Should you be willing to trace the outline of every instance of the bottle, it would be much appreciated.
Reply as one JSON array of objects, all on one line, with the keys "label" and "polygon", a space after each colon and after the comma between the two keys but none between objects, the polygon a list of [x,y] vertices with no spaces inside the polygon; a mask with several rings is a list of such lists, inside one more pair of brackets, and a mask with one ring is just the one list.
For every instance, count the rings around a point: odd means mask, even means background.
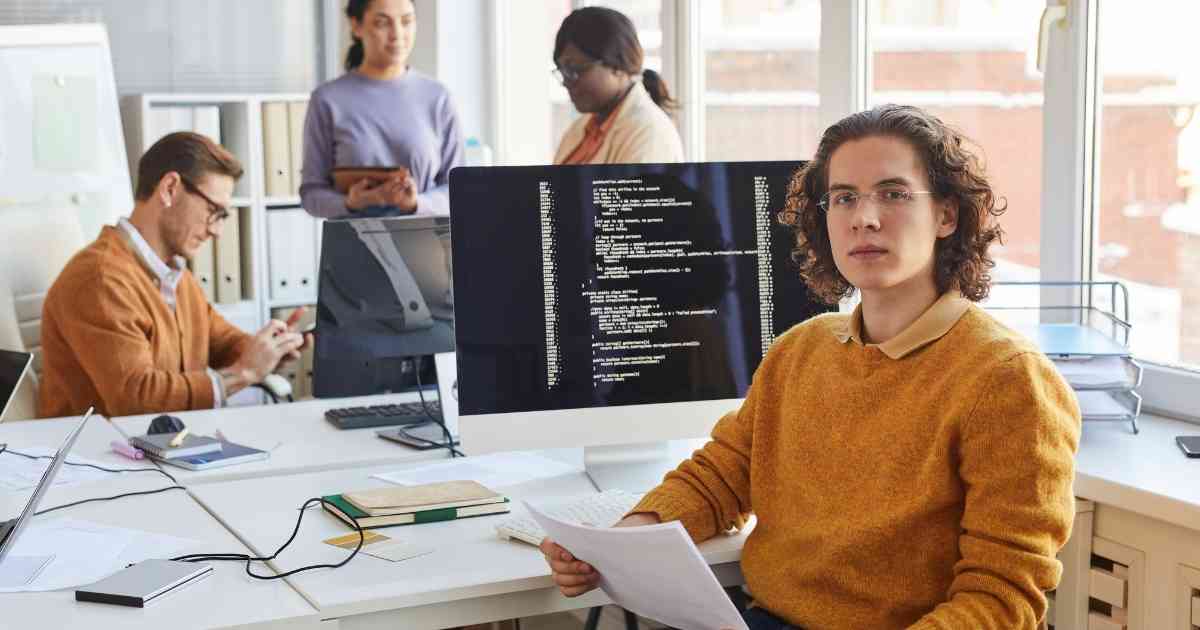
[{"label": "bottle", "polygon": [[493,157],[491,148],[487,145],[482,143],[476,137],[471,137],[466,140],[465,153],[465,164],[468,166],[493,166]]}]

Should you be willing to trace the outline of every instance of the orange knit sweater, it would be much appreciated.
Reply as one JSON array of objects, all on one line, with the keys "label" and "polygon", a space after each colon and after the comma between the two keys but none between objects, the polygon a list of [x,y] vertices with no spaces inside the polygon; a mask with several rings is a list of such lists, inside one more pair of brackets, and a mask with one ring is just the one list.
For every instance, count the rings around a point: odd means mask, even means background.
[{"label": "orange knit sweater", "polygon": [[[845,629],[1004,630],[1034,628],[1047,609],[1043,592],[1055,588],[1062,571],[1055,555],[1068,538],[1073,518],[1074,459],[1081,429],[1077,400],[1050,362],[1033,346],[975,306],[962,304],[935,339],[900,353],[855,340],[847,315],[824,315],[797,326],[775,343],[756,373],[743,406],[717,423],[710,442],[676,469],[632,511],[657,513],[663,521],[679,519],[697,542],[741,524],[751,512],[758,523],[746,542],[740,564],[756,604],[807,630]],[[930,321],[951,311],[954,297],[947,294],[909,328],[930,328]]]},{"label": "orange knit sweater", "polygon": [[53,284],[44,303],[42,326],[43,371],[39,394],[39,417],[77,415],[93,404],[105,417],[214,407],[213,386],[205,368],[223,368],[233,363],[251,338],[228,322],[210,306],[193,276],[186,271],[178,284],[175,310],[167,306],[153,278],[115,227],[104,227],[98,239],[73,257]]}]

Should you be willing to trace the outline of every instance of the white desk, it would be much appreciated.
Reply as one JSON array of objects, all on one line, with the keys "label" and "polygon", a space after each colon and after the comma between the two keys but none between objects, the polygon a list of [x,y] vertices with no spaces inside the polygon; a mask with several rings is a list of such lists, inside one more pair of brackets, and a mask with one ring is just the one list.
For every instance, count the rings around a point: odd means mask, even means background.
[{"label": "white desk", "polygon": [[[165,467],[185,485],[293,474],[343,468],[444,458],[448,452],[442,449],[422,451],[376,437],[377,428],[340,430],[324,419],[325,411],[332,408],[416,401],[416,393],[352,398],[316,400],[284,404],[238,407],[173,413],[196,435],[213,435],[218,428],[231,441],[272,452],[268,460],[202,471],[192,471],[170,466]],[[113,421],[130,435],[144,433],[152,419],[160,414],[117,418]]]},{"label": "white desk", "polygon": [[1173,439],[1178,435],[1200,435],[1200,425],[1151,416],[1145,416],[1139,420],[1140,434],[1134,436],[1127,423],[1084,423],[1080,449],[1077,459],[1075,490],[1077,496],[1191,529],[1200,530],[1200,459],[1185,458]]},{"label": "white desk", "polygon": [[[0,424],[0,443],[7,443],[13,449],[19,451],[33,447],[43,447],[53,450],[58,448],[66,437],[78,424],[80,417],[41,420],[9,421]],[[110,441],[122,439],[120,435],[103,417],[93,415],[74,445],[68,458],[85,458],[106,467],[122,468],[151,466],[150,462],[130,460],[111,452]]]},{"label": "white desk", "polygon": [[[52,592],[0,594],[1,626],[17,628],[46,628],[133,629],[254,627],[259,628],[317,628],[315,610],[283,580],[263,582],[246,576],[240,563],[215,563],[215,574],[145,609],[75,602],[73,589]],[[196,540],[200,543],[180,553],[207,552],[247,552],[246,547],[181,489],[158,494],[87,504],[36,517],[30,526],[36,528],[40,520],[65,516]],[[164,487],[170,482],[160,475],[149,473],[128,473],[101,481],[51,489],[40,506],[50,507],[82,499]],[[57,447],[69,428],[54,422],[33,422],[20,427],[27,434],[35,434],[43,438],[40,445],[29,439],[15,440],[11,430],[18,425],[0,425],[0,434],[8,438],[13,447],[36,445]],[[0,518],[13,518],[28,499],[31,491],[0,493]],[[98,428],[116,434],[101,420],[92,420],[84,435],[99,433]],[[120,459],[122,467],[139,467],[138,463]],[[257,569],[260,574],[270,570],[259,562]],[[122,557],[121,566],[130,560]]]},{"label": "white desk", "polygon": [[[508,618],[534,615],[609,603],[603,593],[597,591],[573,600],[562,597],[550,580],[548,567],[536,547],[497,538],[493,527],[510,515],[497,515],[441,523],[383,528],[380,533],[436,549],[434,553],[397,563],[361,555],[340,569],[299,574],[287,580],[318,608],[322,619],[338,618],[342,630],[365,627],[438,628]],[[386,485],[368,475],[398,468],[389,466],[202,485],[194,489],[195,497],[254,549],[275,549],[289,533],[296,509],[306,498]],[[315,507],[303,522],[295,546],[275,565],[278,571],[315,563],[337,562],[347,553],[319,541],[349,531],[343,523]],[[580,494],[595,491],[582,472],[502,489],[512,499],[513,514],[525,514],[521,499]],[[741,583],[738,561],[745,533],[706,542],[699,548],[725,584]]]}]

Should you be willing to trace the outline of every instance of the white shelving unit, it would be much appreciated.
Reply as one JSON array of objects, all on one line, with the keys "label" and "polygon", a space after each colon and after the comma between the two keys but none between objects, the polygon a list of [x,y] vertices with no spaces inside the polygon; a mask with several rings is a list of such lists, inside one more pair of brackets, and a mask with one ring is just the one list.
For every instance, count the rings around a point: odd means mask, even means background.
[{"label": "white shelving unit", "polygon": [[[242,301],[234,303],[214,305],[226,318],[248,332],[256,331],[269,320],[271,309],[316,304],[316,281],[311,282],[306,295],[294,295],[287,299],[271,299],[271,265],[267,213],[277,210],[300,208],[298,189],[293,196],[270,196],[266,195],[265,156],[262,108],[265,103],[308,101],[309,95],[293,93],[257,94],[199,94],[145,93],[121,97],[121,108],[131,172],[136,178],[136,165],[139,158],[161,135],[151,122],[154,108],[217,106],[220,114],[221,144],[239,158],[246,172],[235,188],[233,205],[240,208],[240,235],[242,239]],[[312,233],[317,240],[313,250],[319,258],[319,220],[311,219],[314,223]]]}]

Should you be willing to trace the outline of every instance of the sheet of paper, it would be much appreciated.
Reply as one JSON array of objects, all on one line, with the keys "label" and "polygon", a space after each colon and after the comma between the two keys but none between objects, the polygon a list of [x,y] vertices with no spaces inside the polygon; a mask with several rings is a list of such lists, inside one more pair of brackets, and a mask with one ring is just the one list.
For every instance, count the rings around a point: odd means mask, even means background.
[{"label": "sheet of paper", "polygon": [[53,556],[53,558],[31,582],[23,585],[0,585],[0,592],[43,591],[56,590],[90,584],[119,570],[127,564],[151,558],[168,558],[197,545],[196,541],[160,534],[112,526],[71,518],[43,521],[36,519],[25,528],[11,553],[17,556]]},{"label": "sheet of paper", "polygon": [[593,565],[601,575],[600,586],[613,601],[627,610],[681,630],[719,630],[723,628],[746,630],[747,626],[680,523],[675,521],[658,525],[624,528],[597,528],[570,524],[550,517],[526,502],[529,512],[553,540],[581,559]]},{"label": "sheet of paper", "polygon": [[1116,388],[1134,385],[1134,375],[1130,373],[1130,369],[1124,357],[1096,357],[1084,359],[1054,359],[1054,365],[1073,388]]},{"label": "sheet of paper", "polygon": [[371,475],[375,478],[400,485],[413,485],[458,480],[474,480],[491,489],[516,485],[539,479],[547,478],[580,472],[579,468],[534,453],[522,452],[510,452],[448,460],[415,468]]},{"label": "sheet of paper", "polygon": [[1080,406],[1082,417],[1096,419],[1125,419],[1131,415],[1132,411],[1121,404],[1107,391],[1078,391],[1076,395]]},{"label": "sheet of paper", "polygon": [[[415,544],[390,538],[376,532],[364,532],[361,553],[386,560],[396,562],[432,553],[434,548]],[[356,532],[328,539],[322,542],[352,551],[358,544],[360,535]]]},{"label": "sheet of paper", "polygon": [[0,589],[24,587],[31,583],[52,560],[55,556],[16,556],[9,554],[0,565]]},{"label": "sheet of paper", "polygon": [[[19,491],[32,489],[39,483],[44,472],[52,460],[46,459],[30,459],[9,453],[0,453],[0,491]],[[53,481],[53,486],[63,486],[106,479],[116,474],[80,466],[63,465]],[[23,453],[38,456],[52,456],[55,451],[48,448],[14,448]],[[97,462],[69,455],[66,461],[74,463],[99,464]]]}]

